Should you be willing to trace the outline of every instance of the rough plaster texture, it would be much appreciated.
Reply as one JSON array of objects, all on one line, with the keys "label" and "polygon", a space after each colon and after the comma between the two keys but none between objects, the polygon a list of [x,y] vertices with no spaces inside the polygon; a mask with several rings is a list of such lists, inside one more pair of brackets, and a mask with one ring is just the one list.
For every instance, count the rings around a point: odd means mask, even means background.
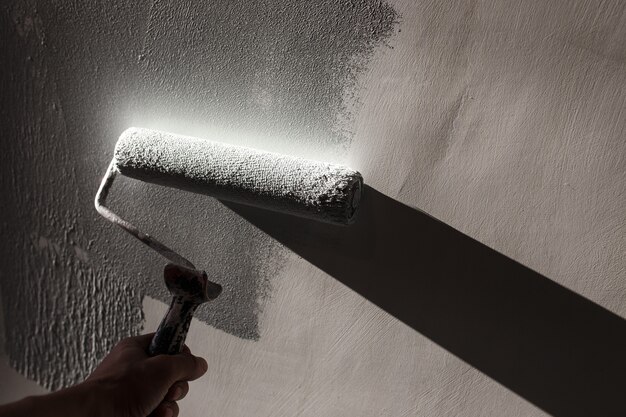
[{"label": "rough plaster texture", "polygon": [[[387,41],[393,48],[377,48],[367,71],[358,78],[360,107],[353,115],[353,135],[347,153],[334,156],[363,173],[367,183],[361,222],[347,233],[284,217],[279,219],[240,207],[203,206],[202,216],[219,219],[220,234],[233,242],[225,247],[239,256],[242,243],[233,232],[273,237],[289,250],[271,252],[264,258],[274,269],[270,296],[258,317],[261,336],[257,341],[236,337],[199,321],[193,322],[188,340],[192,349],[208,358],[211,371],[195,384],[180,408],[185,415],[264,416],[455,416],[622,415],[626,351],[625,211],[626,5],[619,1],[396,1],[392,5],[401,16],[400,31]],[[127,31],[113,32],[104,23],[91,39],[69,39],[71,31],[53,31],[58,40],[46,50],[65,45],[72,53],[53,65],[63,70],[28,85],[3,73],[3,87],[12,81],[36,107],[22,106],[32,123],[21,122],[24,134],[36,135],[40,115],[54,115],[52,104],[71,116],[70,131],[57,139],[72,138],[74,169],[83,174],[96,161],[105,167],[115,135],[128,125],[174,126],[188,135],[213,128],[193,116],[210,114],[218,105],[206,95],[186,106],[185,94],[205,78],[189,78],[173,58],[160,66],[158,60],[133,60],[143,47],[133,37],[147,32],[146,45],[169,44],[177,39],[160,2],[130,10],[97,10],[111,26],[120,15],[150,16],[140,29],[126,22]],[[88,251],[99,267],[136,253],[138,264],[154,258],[133,250],[124,239],[99,231],[88,216],[80,225],[94,241]],[[129,94],[125,108],[115,96],[134,80],[130,69],[144,64],[155,71],[153,105],[133,114],[134,104],[150,101],[140,94]],[[169,198],[129,183],[123,191],[136,196],[138,205],[155,205],[175,224],[193,221],[201,212],[178,213]],[[18,246],[28,263],[3,275],[48,268],[49,260]],[[154,329],[166,307],[162,302],[144,298],[146,329]],[[174,241],[198,259],[213,240],[187,233],[187,242]],[[81,196],[91,196],[98,177],[93,170],[93,184],[81,184],[62,207],[81,207]],[[176,12],[193,18],[176,27],[189,34],[201,18],[192,5]],[[306,154],[317,152],[305,131],[291,145]],[[191,40],[176,49],[180,56],[192,56],[203,43]],[[129,56],[125,66],[114,60],[96,59],[91,67],[80,56]],[[130,276],[157,274],[130,263],[119,268]],[[28,228],[37,231],[66,226],[44,218]],[[39,12],[46,18],[62,22],[68,7]],[[52,160],[57,142],[29,141],[45,149]],[[156,210],[145,217],[145,225],[168,232],[166,222],[148,222]],[[86,24],[90,15],[74,11],[72,24]],[[91,100],[72,102],[73,92],[90,91]],[[418,207],[471,237],[455,231],[411,207]],[[26,169],[31,186],[48,178]],[[276,131],[291,129],[275,112],[267,120],[279,121]],[[14,72],[29,71],[22,60],[10,60]],[[36,18],[19,30],[41,33]],[[20,148],[28,157],[42,157],[43,149]],[[221,26],[240,22],[238,15],[223,15]],[[254,124],[252,111],[242,121],[244,131]],[[478,240],[530,268],[524,267],[471,239]],[[226,252],[215,265],[232,265]],[[159,98],[179,106],[160,107]],[[3,105],[3,120],[14,111]],[[238,29],[252,37],[257,31]],[[334,144],[332,137],[316,143]],[[321,109],[313,118],[324,121]]]}]

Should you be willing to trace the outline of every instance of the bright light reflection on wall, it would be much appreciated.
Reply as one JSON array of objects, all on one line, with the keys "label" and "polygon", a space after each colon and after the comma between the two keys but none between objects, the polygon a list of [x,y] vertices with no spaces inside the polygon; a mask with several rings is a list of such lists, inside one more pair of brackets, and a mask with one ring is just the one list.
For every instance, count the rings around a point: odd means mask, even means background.
[{"label": "bright light reflection on wall", "polygon": [[346,164],[346,150],[341,144],[331,145],[326,141],[301,135],[294,135],[276,134],[270,135],[253,131],[252,129],[234,128],[228,128],[214,124],[193,122],[187,120],[170,118],[143,114],[135,114],[128,119],[129,123],[127,127],[140,127],[166,131],[178,134],[192,136],[235,145],[250,147],[267,151],[281,153],[321,161],[342,164]]}]

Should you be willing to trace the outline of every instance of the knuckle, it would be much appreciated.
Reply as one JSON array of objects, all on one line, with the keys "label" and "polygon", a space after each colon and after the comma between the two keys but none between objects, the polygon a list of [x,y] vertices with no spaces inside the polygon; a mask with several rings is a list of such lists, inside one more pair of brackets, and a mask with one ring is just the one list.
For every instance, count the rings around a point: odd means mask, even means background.
[{"label": "knuckle", "polygon": [[173,402],[168,403],[168,407],[172,410],[173,414],[173,417],[174,417],[178,416],[179,412],[179,407],[177,403],[173,401]]},{"label": "knuckle", "polygon": [[185,397],[189,391],[189,386],[187,382],[181,382],[177,384],[177,390],[178,388],[177,396],[176,400],[179,400]]},{"label": "knuckle", "polygon": [[160,355],[153,358],[153,363],[156,369],[161,372],[167,374],[171,374],[175,371],[175,367],[171,357],[167,355]]},{"label": "knuckle", "polygon": [[136,363],[136,368],[138,374],[145,375],[152,373],[153,367],[146,361],[144,361],[137,364]]},{"label": "knuckle", "polygon": [[194,364],[194,359],[192,355],[186,353],[182,353],[178,355],[177,356],[177,361],[181,369],[188,370],[193,368]]}]

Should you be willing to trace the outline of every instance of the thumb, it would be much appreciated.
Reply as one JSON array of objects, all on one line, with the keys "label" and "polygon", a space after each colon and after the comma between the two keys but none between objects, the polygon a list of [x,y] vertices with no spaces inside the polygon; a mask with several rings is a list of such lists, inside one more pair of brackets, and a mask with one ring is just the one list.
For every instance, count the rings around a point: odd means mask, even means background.
[{"label": "thumb", "polygon": [[206,373],[208,366],[207,362],[203,358],[195,356],[187,352],[173,355],[158,355],[147,360],[150,365],[159,378],[165,379],[173,383],[177,381],[189,381],[197,379]]}]

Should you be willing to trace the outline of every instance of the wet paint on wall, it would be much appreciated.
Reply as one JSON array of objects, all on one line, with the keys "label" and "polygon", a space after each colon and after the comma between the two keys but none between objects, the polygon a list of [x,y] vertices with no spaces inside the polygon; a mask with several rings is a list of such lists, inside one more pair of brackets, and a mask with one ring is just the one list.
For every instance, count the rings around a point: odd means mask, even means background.
[{"label": "wet paint on wall", "polygon": [[[142,330],[141,300],[147,295],[166,302],[169,298],[162,280],[163,260],[96,215],[91,202],[111,155],[117,135],[132,124],[202,136],[212,132],[237,132],[226,140],[243,144],[257,136],[254,146],[308,156],[329,155],[339,159],[351,142],[352,110],[358,106],[358,81],[374,48],[383,45],[397,27],[398,14],[387,3],[375,0],[257,1],[167,3],[150,1],[74,5],[70,2],[9,1],[0,7],[1,55],[6,65],[0,76],[4,156],[0,181],[3,242],[0,246],[0,281],[6,333],[6,349],[13,367],[51,389],[82,380],[116,340]],[[198,311],[198,318],[234,336],[254,340],[264,336],[259,317],[271,292],[271,277],[281,268],[285,248],[214,199],[127,180],[115,185],[109,202],[120,214],[181,252],[225,287],[221,298]]]}]

